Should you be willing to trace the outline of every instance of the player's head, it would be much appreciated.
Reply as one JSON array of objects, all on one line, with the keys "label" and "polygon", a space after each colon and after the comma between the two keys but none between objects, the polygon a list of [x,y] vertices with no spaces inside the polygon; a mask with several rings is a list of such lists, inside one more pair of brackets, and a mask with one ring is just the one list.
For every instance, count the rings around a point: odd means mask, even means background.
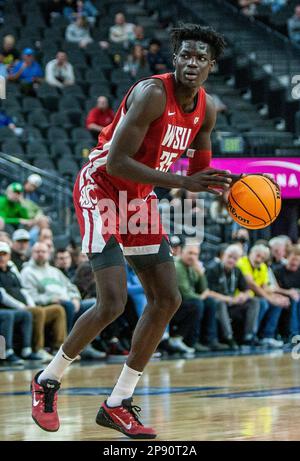
[{"label": "player's head", "polygon": [[173,62],[175,69],[176,80],[188,87],[195,88],[201,86],[206,79],[213,68],[217,59],[223,52],[225,45],[223,37],[212,28],[207,26],[201,26],[197,24],[189,24],[181,23],[173,29],[171,34],[174,52],[173,57]]}]

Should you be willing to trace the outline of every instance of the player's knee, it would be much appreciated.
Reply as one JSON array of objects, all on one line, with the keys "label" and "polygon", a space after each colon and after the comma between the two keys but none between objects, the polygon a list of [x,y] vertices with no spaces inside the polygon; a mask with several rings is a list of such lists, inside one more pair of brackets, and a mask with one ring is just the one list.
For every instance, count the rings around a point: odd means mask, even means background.
[{"label": "player's knee", "polygon": [[161,308],[171,313],[175,313],[178,309],[182,303],[182,299],[181,295],[179,291],[170,292],[170,293],[163,295],[159,301],[158,301]]},{"label": "player's knee", "polygon": [[105,322],[109,323],[113,321],[123,314],[124,310],[125,310],[126,300],[121,298],[117,299],[111,299],[107,301],[103,300],[98,302],[95,307],[96,313],[96,319],[99,319],[99,323]]}]

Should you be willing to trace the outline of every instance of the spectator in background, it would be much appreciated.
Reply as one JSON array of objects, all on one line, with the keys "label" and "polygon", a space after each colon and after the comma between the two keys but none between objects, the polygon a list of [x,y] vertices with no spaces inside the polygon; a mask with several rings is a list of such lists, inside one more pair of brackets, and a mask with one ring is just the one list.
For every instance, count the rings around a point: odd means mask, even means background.
[{"label": "spectator in background", "polygon": [[[57,268],[49,264],[50,253],[46,244],[42,243],[36,243],[32,249],[32,257],[22,270],[21,275],[25,287],[30,291],[31,295],[36,303],[45,306],[53,303],[62,305],[65,308],[67,320],[67,331],[69,332],[77,318],[81,315],[95,303],[95,299],[89,300],[81,301],[81,296],[77,287]],[[83,354],[86,358],[103,358],[103,354],[93,349],[90,344],[84,349]]]},{"label": "spectator in background", "polygon": [[68,19],[69,22],[74,22],[72,21],[76,20],[77,14],[77,4],[76,0],[64,0],[63,14],[66,19]]},{"label": "spectator in background", "polygon": [[269,287],[269,274],[266,262],[270,256],[270,251],[265,245],[254,245],[250,251],[249,256],[243,256],[238,262],[237,266],[242,272],[253,295],[259,297],[260,301],[260,311],[258,320],[259,334],[262,345],[272,348],[279,348],[283,346],[283,342],[275,339],[280,316],[283,308],[288,308],[290,304],[288,298],[279,294],[275,294]]},{"label": "spectator in background", "polygon": [[12,245],[12,241],[10,237],[10,234],[8,232],[4,231],[0,231],[0,241],[3,242],[7,243],[9,246],[10,248]]},{"label": "spectator in background", "polygon": [[256,5],[262,0],[238,0],[238,4],[241,9],[242,13],[246,15],[247,16],[254,16],[256,13],[257,9]]},{"label": "spectator in background", "polygon": [[99,96],[97,99],[97,106],[91,109],[88,114],[86,120],[86,127],[93,135],[97,139],[100,132],[104,127],[108,125],[113,121],[114,117],[114,111],[110,108],[108,98],[105,96]]},{"label": "spectator in background", "polygon": [[[257,331],[257,325],[260,306],[259,299],[252,297],[248,288],[247,283],[241,271],[237,266],[237,262],[243,256],[243,251],[239,245],[230,245],[225,250],[220,261],[212,263],[207,269],[206,274],[210,291],[210,295],[216,299],[218,303],[217,315],[223,330],[223,335],[227,344],[234,349],[236,348],[236,343],[234,339],[235,334],[241,333],[238,338],[241,343],[245,345],[255,345],[255,338]],[[233,324],[238,324],[238,328],[233,331]]]},{"label": "spectator in background", "polygon": [[132,23],[127,23],[125,16],[121,11],[115,15],[115,24],[110,27],[109,34],[109,39],[112,43],[119,44],[123,44],[127,48],[130,42],[134,39],[135,35],[134,31],[135,25]]},{"label": "spectator in background", "polygon": [[229,191],[223,191],[222,195],[213,200],[210,207],[210,214],[212,221],[220,225],[221,234],[221,238],[223,242],[229,241],[232,233],[232,224],[233,220],[228,211],[227,207],[228,197]]},{"label": "spectator in background", "polygon": [[99,13],[97,9],[92,2],[93,1],[87,0],[77,0],[76,4],[77,6],[77,13],[82,15],[86,17],[91,26],[93,26]]},{"label": "spectator in background", "polygon": [[50,227],[43,227],[40,231],[39,233],[38,240],[39,243],[43,243],[47,245],[49,253],[50,253],[50,258],[52,259],[54,256],[55,249],[53,239],[53,233]]},{"label": "spectator in background", "polygon": [[40,194],[38,190],[42,184],[42,179],[40,175],[36,174],[32,174],[30,175],[29,175],[25,182],[23,187],[24,189],[23,195],[25,199],[30,200],[38,204],[39,204],[40,198]]},{"label": "spectator in background", "polygon": [[[6,357],[4,360],[0,360],[0,364],[5,361],[10,365],[20,365],[24,364],[24,360],[15,353],[14,348],[13,339],[15,331],[14,331],[17,327],[19,332],[19,337],[21,340],[21,355],[26,355],[27,351],[31,350],[32,326],[32,317],[30,313],[31,312],[19,310],[18,311],[0,308],[0,335],[5,338],[6,352]],[[0,286],[0,306],[3,306],[3,297],[5,300],[5,293],[2,297]]]},{"label": "spectator in background", "polygon": [[148,48],[149,40],[145,38],[144,33],[144,29],[142,26],[138,25],[137,25],[135,26],[134,27],[134,36],[130,42],[129,44],[130,46],[139,45],[146,49]]},{"label": "spectator in background", "polygon": [[[146,71],[148,68],[145,52],[144,48],[140,45],[134,45],[124,64],[123,70],[128,73],[134,78],[137,74],[138,72],[142,70]],[[149,70],[149,75],[150,73],[150,68]]]},{"label": "spectator in background", "polygon": [[290,40],[294,43],[298,45],[300,45],[300,4],[295,7],[294,14],[289,20],[288,18],[288,32]]},{"label": "spectator in background", "polygon": [[273,270],[275,270],[280,267],[284,264],[286,263],[287,251],[287,243],[288,241],[291,245],[291,241],[288,237],[284,236],[276,236],[269,241],[269,245],[271,252],[271,266]]},{"label": "spectator in background", "polygon": [[280,288],[279,293],[283,294],[289,297],[291,303],[289,323],[289,340],[295,335],[300,334],[300,246],[294,246],[291,250],[287,260],[278,265],[274,272],[277,281]]},{"label": "spectator in background", "polygon": [[37,86],[43,79],[43,72],[41,67],[35,59],[34,54],[34,50],[30,48],[25,48],[22,53],[22,59],[15,64],[12,68],[8,76],[8,80],[13,81],[20,81],[22,91],[27,95],[35,96],[35,90]]},{"label": "spectator in background", "polygon": [[9,67],[13,66],[20,58],[20,53],[17,48],[16,50],[15,43],[15,38],[13,35],[9,34],[3,37],[2,48],[1,47],[0,53],[3,57],[3,64]]},{"label": "spectator in background", "polygon": [[70,280],[74,277],[75,273],[75,269],[72,265],[72,260],[70,252],[66,249],[64,248],[60,248],[62,249],[57,249],[55,252],[54,260],[54,264],[57,269],[61,270],[64,275]]},{"label": "spectator in background", "polygon": [[43,10],[45,15],[45,19],[49,27],[51,24],[52,20],[56,18],[61,16],[63,12],[63,0],[47,0],[43,5]]},{"label": "spectator in background", "polygon": [[[182,304],[171,320],[171,325],[176,327],[176,332],[181,336],[174,338],[170,338],[170,343],[175,346],[182,347],[183,352],[185,347],[187,352],[204,352],[210,350],[221,350],[228,349],[227,345],[218,343],[217,335],[216,303],[210,296],[207,287],[207,281],[203,267],[199,260],[199,244],[187,242],[183,248],[180,258],[175,261],[176,270],[179,289],[182,297]],[[208,346],[201,345],[201,341],[207,345]]]},{"label": "spectator in background", "polygon": [[67,86],[73,85],[75,83],[75,79],[73,67],[68,61],[68,57],[66,52],[60,51],[56,54],[56,58],[48,62],[45,69],[45,79],[48,84],[56,87],[61,89]]},{"label": "spectator in background", "polygon": [[149,44],[149,50],[147,56],[147,58],[150,69],[153,74],[157,74],[162,73],[167,71],[167,64],[165,59],[164,58],[161,53],[161,43],[160,41],[156,39],[152,39]]},{"label": "spectator in background", "polygon": [[3,62],[4,58],[3,55],[0,54],[0,77],[5,78],[6,80],[8,73],[7,67]]},{"label": "spectator in background", "polygon": [[21,224],[30,227],[35,224],[35,220],[30,220],[29,217],[28,211],[22,202],[23,196],[23,187],[21,183],[14,182],[9,185],[6,190],[6,195],[0,196],[0,217],[8,224],[16,228]]},{"label": "spectator in background", "polygon": [[181,235],[174,235],[170,236],[170,245],[172,249],[173,256],[175,261],[180,258],[184,244],[184,241]]},{"label": "spectator in background", "polygon": [[26,290],[19,272],[11,261],[10,256],[11,252],[8,243],[0,242],[0,284],[2,296],[2,304],[8,308],[13,309],[17,312],[20,310],[30,312],[33,320],[32,341],[34,354],[32,353],[31,348],[27,348],[27,351],[22,353],[22,357],[37,360],[49,361],[54,357],[45,350],[45,328],[51,324],[51,332],[53,340],[52,345],[54,350],[58,350],[65,338],[66,334],[66,327],[65,314],[63,308],[59,305],[55,305],[49,306],[45,309],[35,305],[35,303],[31,295],[30,291]]},{"label": "spectator in background", "polygon": [[240,245],[243,251],[243,253],[245,256],[248,252],[250,244],[250,238],[249,231],[245,228],[238,228],[238,229],[232,232],[232,243],[236,243]]},{"label": "spectator in background", "polygon": [[12,244],[11,259],[16,266],[19,271],[21,271],[23,264],[29,260],[30,246],[30,235],[28,231],[24,229],[17,229],[12,236]]},{"label": "spectator in background", "polygon": [[0,110],[0,127],[2,127],[6,126],[17,136],[21,136],[23,133],[23,128],[19,127],[16,126],[12,118],[8,115],[4,109]]},{"label": "spectator in background", "polygon": [[66,29],[65,36],[66,41],[72,43],[77,43],[80,48],[85,48],[89,43],[94,42],[90,34],[86,18],[81,16],[77,16],[75,23],[69,24]]}]

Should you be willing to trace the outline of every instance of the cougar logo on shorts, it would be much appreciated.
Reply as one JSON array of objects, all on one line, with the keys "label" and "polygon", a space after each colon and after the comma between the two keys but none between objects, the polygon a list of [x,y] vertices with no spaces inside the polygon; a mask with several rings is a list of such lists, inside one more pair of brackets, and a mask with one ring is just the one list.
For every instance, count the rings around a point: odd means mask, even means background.
[{"label": "cougar logo on shorts", "polygon": [[97,199],[96,195],[93,194],[93,191],[97,188],[97,184],[89,184],[87,185],[82,187],[80,191],[80,197],[79,201],[82,208],[87,208],[89,209],[94,208],[97,203],[98,199]]}]

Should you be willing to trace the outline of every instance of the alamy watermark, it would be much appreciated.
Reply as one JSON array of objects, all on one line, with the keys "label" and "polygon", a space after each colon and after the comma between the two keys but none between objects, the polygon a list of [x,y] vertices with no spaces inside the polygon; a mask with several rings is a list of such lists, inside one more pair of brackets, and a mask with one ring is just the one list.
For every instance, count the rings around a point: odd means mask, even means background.
[{"label": "alamy watermark", "polygon": [[156,235],[161,233],[161,225],[163,225],[164,230],[167,234],[178,235],[182,235],[196,239],[200,244],[203,240],[204,234],[204,200],[198,198],[176,199],[172,201],[165,199],[158,200],[155,194],[150,194],[144,199],[139,198],[129,199],[127,191],[119,191],[118,196],[118,201],[106,197],[102,199],[98,200],[97,193],[97,186],[93,184],[89,184],[82,187],[80,198],[80,204],[83,209],[90,210],[95,217],[94,211],[97,209],[101,217],[101,231],[102,235],[128,234],[135,235],[141,234],[146,235]]}]

